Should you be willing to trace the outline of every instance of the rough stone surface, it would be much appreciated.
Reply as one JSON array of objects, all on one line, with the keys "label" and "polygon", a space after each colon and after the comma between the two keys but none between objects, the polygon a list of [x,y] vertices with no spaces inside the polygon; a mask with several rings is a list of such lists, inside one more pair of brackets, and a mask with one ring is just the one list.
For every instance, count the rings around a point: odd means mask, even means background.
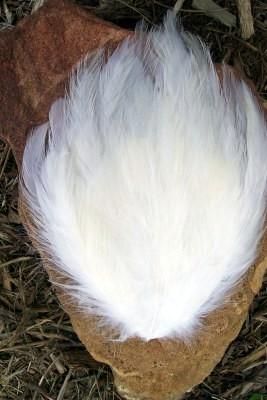
[{"label": "rough stone surface", "polygon": [[67,79],[74,66],[85,56],[92,53],[100,47],[107,45],[111,47],[123,39],[129,32],[97,18],[93,15],[67,1],[61,0],[48,0],[42,8],[32,15],[23,19],[14,30],[4,32],[0,34],[0,118],[0,136],[4,137],[11,144],[16,160],[20,164],[27,134],[31,128],[45,121],[52,102],[58,97],[63,95]]},{"label": "rough stone surface", "polygon": [[[0,135],[11,144],[16,160],[20,164],[27,132],[34,126],[45,121],[52,102],[63,93],[67,77],[73,66],[85,55],[106,44],[113,46],[126,36],[128,32],[98,19],[63,0],[50,0],[37,13],[21,22],[17,28],[9,32],[5,32],[0,35]],[[152,340],[148,342],[132,339],[122,343],[108,340],[111,334],[107,329],[98,329],[97,318],[86,315],[78,310],[68,295],[57,288],[57,295],[71,319],[74,329],[88,350],[96,360],[109,364],[113,371],[118,391],[128,399],[143,400],[169,400],[178,399],[187,391],[201,382],[212,370],[222,357],[226,349],[238,334],[245,319],[254,295],[259,291],[267,264],[267,236],[262,243],[260,257],[241,282],[234,290],[224,307],[212,313],[205,321],[203,330],[199,332],[189,346],[178,340]],[[34,227],[26,206],[20,198],[20,214],[36,248],[44,255],[35,240]],[[52,281],[62,282],[65,278],[58,273],[53,265],[45,265]],[[218,65],[218,76],[222,73]]]}]

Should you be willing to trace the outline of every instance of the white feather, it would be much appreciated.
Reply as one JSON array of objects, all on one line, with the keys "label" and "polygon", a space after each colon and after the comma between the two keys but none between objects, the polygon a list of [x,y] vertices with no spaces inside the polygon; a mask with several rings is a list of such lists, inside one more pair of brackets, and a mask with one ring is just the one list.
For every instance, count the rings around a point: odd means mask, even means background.
[{"label": "white feather", "polygon": [[145,340],[163,337],[175,337],[186,338],[194,334],[203,317],[225,302],[226,296],[254,261],[263,229],[266,201],[267,156],[267,141],[265,121],[251,92],[244,82],[238,81],[225,70],[222,85],[219,81],[207,49],[196,37],[177,31],[175,18],[169,13],[162,28],[144,33],[137,32],[134,38],[125,40],[106,61],[102,51],[81,65],[71,80],[69,97],[54,104],[51,110],[48,123],[36,129],[28,140],[23,159],[22,190],[38,229],[38,240],[51,256],[59,269],[72,278],[73,284],[66,287],[84,309],[103,318],[106,323],[119,329],[121,340],[137,335]]}]

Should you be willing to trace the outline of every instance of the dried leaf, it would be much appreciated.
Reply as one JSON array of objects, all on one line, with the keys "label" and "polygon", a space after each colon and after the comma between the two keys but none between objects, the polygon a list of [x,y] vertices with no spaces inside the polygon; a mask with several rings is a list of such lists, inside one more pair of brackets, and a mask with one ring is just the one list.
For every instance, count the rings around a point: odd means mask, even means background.
[{"label": "dried leaf", "polygon": [[210,0],[193,0],[192,7],[199,10],[203,11],[203,13],[213,18],[218,20],[225,25],[229,27],[235,27],[236,25],[236,17],[228,11],[225,9],[217,5],[214,1]]}]

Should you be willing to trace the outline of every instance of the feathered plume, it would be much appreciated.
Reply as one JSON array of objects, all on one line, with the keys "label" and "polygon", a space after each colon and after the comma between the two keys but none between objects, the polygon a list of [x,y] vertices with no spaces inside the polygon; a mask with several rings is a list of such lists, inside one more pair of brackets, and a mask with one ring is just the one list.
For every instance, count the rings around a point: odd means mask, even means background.
[{"label": "feathered plume", "polygon": [[51,256],[59,269],[70,277],[73,283],[66,287],[82,308],[103,318],[106,323],[119,329],[121,340],[137,335],[145,340],[163,337],[176,337],[185,338],[193,334],[200,324],[202,318],[225,301],[225,297],[254,261],[262,234],[266,203],[267,141],[265,121],[250,90],[244,82],[237,80],[225,70],[223,82],[219,81],[208,51],[199,39],[177,30],[175,17],[169,13],[162,28],[143,33],[137,32],[135,37],[127,39],[107,58],[102,50],[81,64],[71,79],[68,98],[58,100],[52,107],[47,124],[37,128],[29,138],[24,155],[21,188],[38,230],[38,241]]}]

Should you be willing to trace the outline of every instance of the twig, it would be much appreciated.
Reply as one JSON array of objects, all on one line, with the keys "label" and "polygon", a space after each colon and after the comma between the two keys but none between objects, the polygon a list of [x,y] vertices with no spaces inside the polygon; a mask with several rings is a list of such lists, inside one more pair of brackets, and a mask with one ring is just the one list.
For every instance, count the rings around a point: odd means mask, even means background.
[{"label": "twig", "polygon": [[241,37],[246,40],[248,39],[255,33],[254,28],[253,19],[251,11],[251,4],[250,0],[236,0],[239,16],[241,31]]},{"label": "twig", "polygon": [[63,400],[64,395],[68,384],[69,380],[71,377],[72,372],[71,369],[68,372],[68,374],[66,376],[62,386],[57,397],[57,400]]},{"label": "twig", "polygon": [[177,0],[173,8],[174,13],[177,15],[180,11],[183,5],[184,1],[185,0]]}]

